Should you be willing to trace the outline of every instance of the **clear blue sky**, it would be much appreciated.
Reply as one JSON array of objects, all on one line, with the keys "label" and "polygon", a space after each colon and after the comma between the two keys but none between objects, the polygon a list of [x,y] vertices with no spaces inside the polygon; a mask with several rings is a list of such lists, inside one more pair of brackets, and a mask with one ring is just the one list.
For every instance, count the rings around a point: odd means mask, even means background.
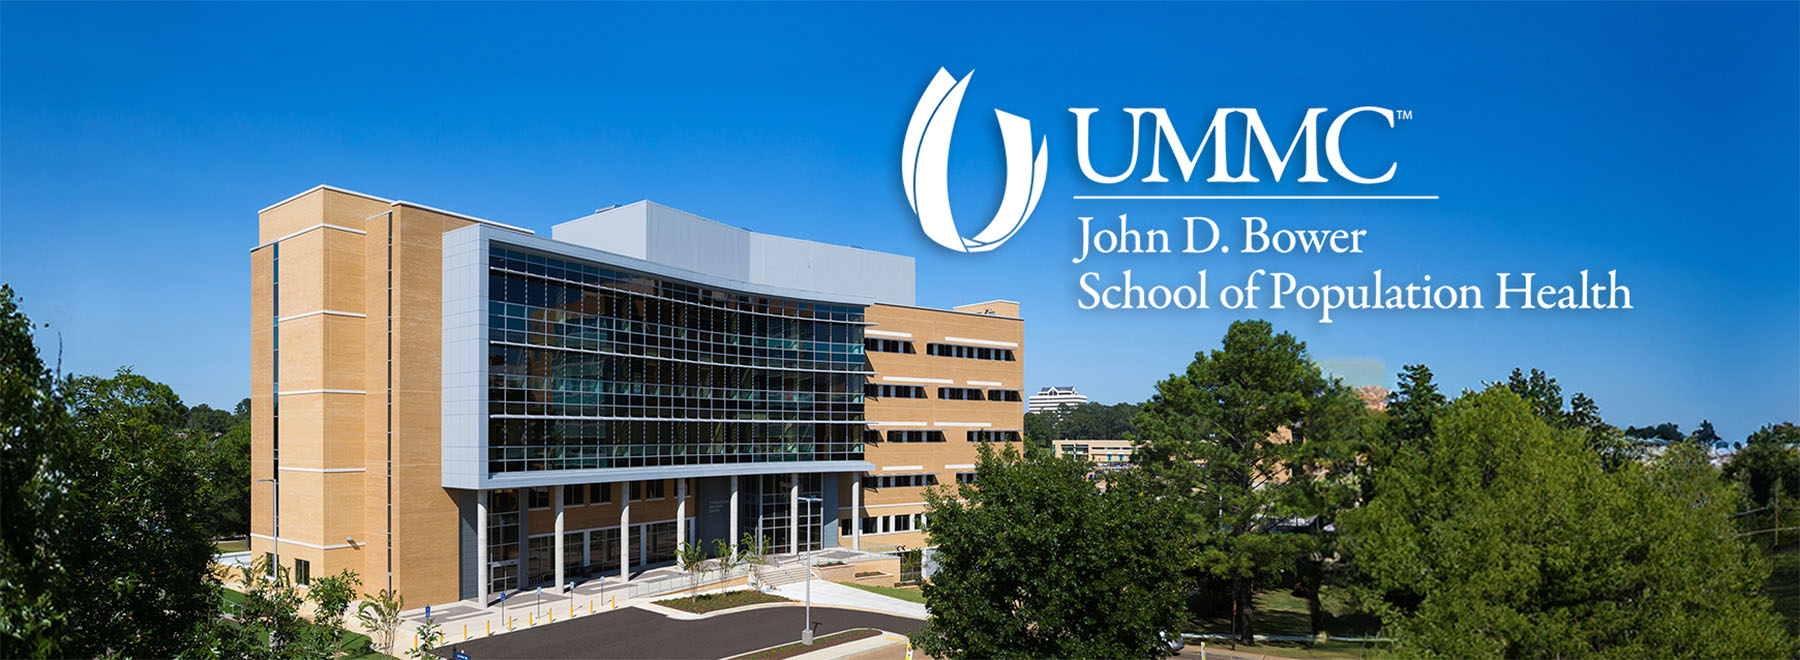
[{"label": "clear blue sky", "polygon": [[[872,5],[0,4],[0,277],[21,292],[34,319],[51,323],[68,371],[109,372],[123,364],[174,386],[188,402],[228,406],[249,391],[249,256],[258,208],[322,182],[543,230],[600,206],[647,198],[756,230],[915,255],[921,304],[939,307],[1000,297],[1021,300],[1028,323],[1027,387],[1070,383],[1101,401],[1136,401],[1218,338],[1236,314],[1226,311],[1078,311],[1077,277],[1088,269],[1180,284],[1197,268],[1235,277],[1259,266],[1329,283],[1361,283],[1370,270],[1487,285],[1497,271],[1536,271],[1549,278],[1617,268],[1633,290],[1634,311],[1571,313],[1510,311],[1346,313],[1330,326],[1301,310],[1262,312],[1351,379],[1387,383],[1403,363],[1427,362],[1452,391],[1503,378],[1514,366],[1545,368],[1571,392],[1588,391],[1616,425],[1712,420],[1727,439],[1800,414],[1800,110],[1796,4]],[[1275,134],[1288,132],[1306,108],[1366,104],[1412,110],[1403,130],[1370,134],[1371,149],[1402,163],[1388,194],[1441,194],[1439,202],[1086,202],[1070,195],[1099,192],[1074,166],[1072,107],[1162,106],[1199,127],[1214,107],[1260,107]],[[955,255],[928,242],[908,208],[897,176],[899,148],[912,107],[940,65],[959,75],[975,69],[952,153],[952,195],[966,234],[991,213],[999,193],[998,142],[989,107],[1030,118],[1051,149],[1049,190],[1025,229],[997,252]],[[1262,215],[1282,225],[1368,229],[1364,255],[1305,258],[1107,256],[1076,266],[1077,216],[1122,213],[1158,226],[1184,215]],[[1198,182],[1177,193],[1219,193]]]}]

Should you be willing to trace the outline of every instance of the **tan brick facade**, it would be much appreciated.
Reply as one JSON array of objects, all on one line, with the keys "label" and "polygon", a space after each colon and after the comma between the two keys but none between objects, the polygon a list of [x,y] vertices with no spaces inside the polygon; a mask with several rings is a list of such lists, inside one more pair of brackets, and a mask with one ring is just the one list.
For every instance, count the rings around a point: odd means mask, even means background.
[{"label": "tan brick facade", "polygon": [[[476,494],[444,487],[444,234],[485,220],[322,186],[259,212],[259,246],[251,250],[252,479],[280,479],[280,560],[288,571],[304,560],[313,579],[350,568],[370,592],[392,586],[412,605],[458,601],[471,591],[470,531]],[[869,352],[870,383],[924,387],[925,399],[868,397],[864,415],[878,431],[937,431],[943,442],[869,442],[863,458],[875,466],[868,476],[934,474],[939,484],[955,484],[957,472],[972,472],[977,450],[971,432],[1022,432],[1023,327],[1017,304],[997,301],[947,311],[877,303],[866,310],[868,338],[905,340],[914,353]],[[860,514],[852,505],[854,476],[836,473],[837,511],[825,511],[825,521],[920,513],[924,486],[869,487],[862,493]],[[616,483],[611,502],[571,504],[564,511],[565,532],[619,526],[626,485]],[[258,558],[274,550],[270,484],[257,482],[252,488],[252,550]],[[668,480],[662,497],[632,502],[629,518],[634,525],[677,518],[679,484]],[[555,494],[550,507],[529,510],[521,528],[525,537],[555,532]],[[930,354],[931,343],[1010,352],[1011,361]],[[864,535],[871,545],[922,547],[924,534],[910,531]],[[1014,392],[997,401],[941,399],[940,387]],[[689,488],[685,516],[696,517],[699,500]],[[853,545],[853,534],[841,537],[839,545]]]}]

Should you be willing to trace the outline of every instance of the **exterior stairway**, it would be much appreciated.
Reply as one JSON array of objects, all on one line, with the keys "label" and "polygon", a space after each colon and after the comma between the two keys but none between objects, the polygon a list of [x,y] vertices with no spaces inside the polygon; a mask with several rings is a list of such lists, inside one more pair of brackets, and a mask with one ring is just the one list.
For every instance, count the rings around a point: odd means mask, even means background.
[{"label": "exterior stairway", "polygon": [[764,587],[773,587],[803,581],[807,576],[807,567],[802,564],[793,564],[764,566],[761,572]]}]

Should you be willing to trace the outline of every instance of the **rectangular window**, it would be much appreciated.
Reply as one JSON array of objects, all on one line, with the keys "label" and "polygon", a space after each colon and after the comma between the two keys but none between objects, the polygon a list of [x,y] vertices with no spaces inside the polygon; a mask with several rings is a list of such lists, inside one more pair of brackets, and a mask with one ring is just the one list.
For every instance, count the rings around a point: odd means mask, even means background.
[{"label": "rectangular window", "polygon": [[595,484],[589,484],[589,500],[596,504],[612,502],[613,483],[597,483]]},{"label": "rectangular window", "polygon": [[864,342],[866,351],[892,353],[915,354],[915,350],[911,341],[879,338],[865,338]]},{"label": "rectangular window", "polygon": [[958,472],[955,477],[958,484],[974,484],[976,481],[976,472]]},{"label": "rectangular window", "polygon": [[887,475],[873,476],[868,478],[869,487],[874,489],[889,488],[921,487],[937,484],[936,474],[909,474],[907,475]]},{"label": "rectangular window", "polygon": [[923,399],[927,398],[924,388],[920,386],[896,385],[869,383],[865,383],[864,388],[865,396],[877,398],[892,398]]},{"label": "rectangular window", "polygon": [[303,559],[294,559],[294,575],[295,583],[299,585],[310,585],[310,562]]},{"label": "rectangular window", "polygon": [[644,499],[650,500],[661,499],[666,496],[665,490],[666,480],[653,480],[645,482],[645,495]]},{"label": "rectangular window", "polygon": [[563,486],[563,504],[566,506],[581,506],[585,504],[585,489],[579,485]]},{"label": "rectangular window", "polygon": [[943,431],[927,430],[897,430],[886,432],[886,437],[888,442],[908,443],[913,442],[945,442],[945,437]]},{"label": "rectangular window", "polygon": [[551,504],[550,492],[548,488],[539,487],[529,489],[529,503],[528,505],[530,509],[540,509],[549,508]]},{"label": "rectangular window", "polygon": [[928,343],[927,353],[934,356],[1001,361],[1016,361],[1014,350],[940,343]]},{"label": "rectangular window", "polygon": [[852,519],[845,519],[840,519],[839,524],[840,529],[839,534],[841,536],[852,536]]},{"label": "rectangular window", "polygon": [[1017,390],[990,389],[986,391],[986,397],[988,401],[1018,402],[1022,401],[1021,392]]},{"label": "rectangular window", "polygon": [[264,557],[264,561],[266,568],[266,576],[271,578],[275,576],[276,570],[278,566],[272,553],[265,553]]},{"label": "rectangular window", "polygon": [[[1007,442],[1016,443],[1021,441],[1019,431],[1007,430],[973,430],[968,432],[967,439],[972,442]],[[1064,450],[1066,454],[1075,453],[1074,448],[1079,446],[1071,445]],[[1085,453],[1085,446],[1081,450]]]},{"label": "rectangular window", "polygon": [[986,399],[983,390],[972,388],[941,387],[938,390],[938,398],[942,400],[958,400],[981,401]]}]

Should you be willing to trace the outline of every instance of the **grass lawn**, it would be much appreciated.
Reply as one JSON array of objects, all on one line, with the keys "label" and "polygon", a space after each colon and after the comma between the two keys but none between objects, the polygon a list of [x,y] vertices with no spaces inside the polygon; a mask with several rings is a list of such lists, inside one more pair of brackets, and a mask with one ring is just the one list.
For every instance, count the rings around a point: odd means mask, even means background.
[{"label": "grass lawn", "polygon": [[731,660],[778,660],[836,645],[879,635],[880,631],[872,629],[859,629],[830,634],[816,639],[810,647],[797,642],[736,657]]},{"label": "grass lawn", "polygon": [[740,589],[714,594],[704,594],[654,601],[656,604],[693,613],[704,613],[755,604],[779,602],[792,602],[790,599],[749,589]]},{"label": "grass lawn", "polygon": [[[1263,635],[1289,635],[1309,637],[1313,636],[1307,602],[1285,590],[1272,590],[1257,594],[1255,601],[1255,633]],[[1296,642],[1269,641],[1245,648],[1273,656],[1296,658],[1318,658],[1339,660],[1364,657],[1378,649],[1360,643],[1335,641],[1319,644]],[[1323,603],[1327,612],[1325,630],[1329,634],[1341,636],[1376,636],[1379,631],[1379,622],[1372,616],[1354,611],[1341,596],[1329,590],[1324,593]],[[1228,634],[1232,631],[1229,612],[1215,616],[1196,617],[1183,631],[1194,633]],[[1223,646],[1221,642],[1208,642],[1209,646]]]},{"label": "grass lawn", "polygon": [[248,540],[244,539],[230,539],[215,541],[215,553],[227,553],[249,551],[249,545]]},{"label": "grass lawn", "polygon": [[843,585],[886,596],[921,604],[925,602],[922,592],[919,588],[903,588],[868,585],[852,582],[837,582]]}]

